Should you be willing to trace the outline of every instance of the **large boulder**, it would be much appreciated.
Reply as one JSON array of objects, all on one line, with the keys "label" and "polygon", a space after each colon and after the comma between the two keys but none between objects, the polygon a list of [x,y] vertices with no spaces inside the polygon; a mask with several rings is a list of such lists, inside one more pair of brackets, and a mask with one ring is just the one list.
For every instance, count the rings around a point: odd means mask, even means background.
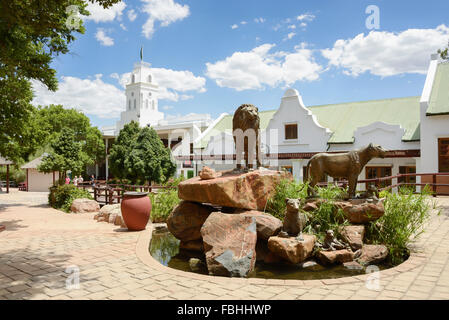
[{"label": "large boulder", "polygon": [[360,264],[365,265],[373,264],[377,264],[381,262],[387,258],[389,252],[388,249],[385,245],[364,245],[361,250],[361,254],[359,258],[357,260]]},{"label": "large boulder", "polygon": [[76,199],[72,202],[71,209],[72,212],[77,213],[98,212],[100,209],[99,203],[94,200],[92,200],[85,198],[81,198],[83,199]]},{"label": "large boulder", "polygon": [[362,248],[363,244],[363,240],[365,233],[365,227],[362,225],[351,225],[347,226],[344,226],[339,229],[341,237],[342,235],[343,240],[347,242],[350,245],[351,249],[355,251]]},{"label": "large boulder", "polygon": [[283,225],[282,221],[275,217],[269,214],[260,211],[254,210],[247,211],[236,211],[235,214],[239,214],[245,216],[253,217],[256,219],[257,233],[257,238],[263,240],[268,240],[272,236],[277,235],[281,229]]},{"label": "large boulder", "polygon": [[321,264],[325,265],[329,265],[339,263],[343,263],[353,261],[354,257],[354,253],[352,251],[345,249],[340,250],[330,251],[325,251],[321,250],[316,254],[316,258],[320,261]]},{"label": "large boulder", "polygon": [[203,181],[200,177],[195,177],[182,182],[178,185],[178,195],[180,199],[204,203],[208,203],[227,207],[260,210],[264,210],[268,199],[275,193],[275,188],[282,178],[292,176],[284,172],[269,170],[262,170],[258,169],[247,173],[241,173],[234,171],[227,171],[217,172],[217,178]]},{"label": "large boulder", "polygon": [[385,211],[384,206],[382,202],[372,203],[368,202],[364,202],[360,204],[353,204],[350,202],[336,202],[335,205],[343,211],[345,216],[351,223],[358,224],[362,224],[377,220],[383,215]]},{"label": "large boulder", "polygon": [[298,240],[294,237],[284,238],[275,236],[269,238],[268,243],[268,249],[275,254],[280,257],[294,264],[296,264],[305,260],[310,257],[313,251],[316,239],[315,235],[303,234],[303,240]]},{"label": "large boulder", "polygon": [[212,207],[198,203],[187,201],[182,201],[178,206],[173,209],[167,220],[167,226],[170,232],[177,238],[183,241],[201,240],[201,233],[200,231],[202,226],[210,214],[213,210]]},{"label": "large boulder", "polygon": [[185,241],[181,241],[179,247],[181,249],[203,252],[203,244],[202,240],[198,239],[198,240]]},{"label": "large boulder", "polygon": [[214,275],[237,277],[246,277],[254,268],[256,257],[256,244],[257,240],[256,225],[256,220],[254,217],[217,212],[213,212],[207,219],[201,229],[201,233],[206,257],[206,261],[209,274]]}]

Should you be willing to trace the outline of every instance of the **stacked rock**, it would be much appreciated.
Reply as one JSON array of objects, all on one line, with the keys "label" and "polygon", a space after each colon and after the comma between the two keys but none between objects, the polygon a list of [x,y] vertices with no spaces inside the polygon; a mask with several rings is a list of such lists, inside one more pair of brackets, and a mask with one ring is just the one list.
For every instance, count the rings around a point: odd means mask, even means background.
[{"label": "stacked rock", "polygon": [[286,173],[272,170],[256,170],[245,173],[230,171],[216,172],[209,168],[204,168],[200,176],[181,182],[178,187],[178,197],[183,200],[173,211],[167,221],[167,226],[170,232],[181,241],[180,248],[201,251],[205,254],[207,267],[210,274],[215,275],[245,277],[254,269],[256,258],[256,244],[267,246],[268,239],[278,233],[283,225],[279,219],[263,212],[270,197],[274,195],[277,184],[284,178],[289,177]]}]

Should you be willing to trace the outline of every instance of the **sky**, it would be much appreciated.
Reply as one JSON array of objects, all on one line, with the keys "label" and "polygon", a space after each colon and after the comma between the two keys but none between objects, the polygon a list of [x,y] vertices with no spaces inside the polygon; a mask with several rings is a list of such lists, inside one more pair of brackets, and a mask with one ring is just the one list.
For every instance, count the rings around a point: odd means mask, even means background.
[{"label": "sky", "polygon": [[143,45],[144,61],[150,63],[155,80],[160,85],[159,108],[169,118],[198,114],[209,114],[213,119],[225,112],[231,114],[242,103],[256,104],[260,111],[278,109],[283,94],[288,87],[298,90],[306,106],[421,95],[431,54],[447,45],[449,38],[449,4],[448,0],[402,1],[325,0],[321,1],[277,0],[125,0],[106,10],[96,5],[89,5],[90,16],[82,18],[86,30],[85,34],[77,34],[77,40],[70,45],[70,53],[55,58],[51,66],[56,69],[59,85],[58,92],[49,92],[41,83],[33,81],[35,105],[61,104],[68,108],[78,108],[91,119],[92,124],[99,127],[115,125],[125,107],[125,84],[134,64],[140,60],[140,49]]}]

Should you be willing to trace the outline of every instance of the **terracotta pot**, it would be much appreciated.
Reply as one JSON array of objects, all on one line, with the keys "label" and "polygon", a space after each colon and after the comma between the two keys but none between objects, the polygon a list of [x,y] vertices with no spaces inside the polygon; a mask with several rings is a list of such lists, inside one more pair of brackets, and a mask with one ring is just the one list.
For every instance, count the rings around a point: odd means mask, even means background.
[{"label": "terracotta pot", "polygon": [[125,192],[121,204],[121,210],[123,219],[128,229],[128,230],[137,231],[144,230],[149,220],[152,207],[151,201],[149,197],[147,192]]}]

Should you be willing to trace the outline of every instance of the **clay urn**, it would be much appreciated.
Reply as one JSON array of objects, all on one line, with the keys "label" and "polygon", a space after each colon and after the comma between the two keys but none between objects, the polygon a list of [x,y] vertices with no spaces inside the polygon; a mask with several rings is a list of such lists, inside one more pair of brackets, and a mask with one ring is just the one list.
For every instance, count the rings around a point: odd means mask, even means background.
[{"label": "clay urn", "polygon": [[123,219],[129,231],[137,231],[144,230],[149,220],[152,207],[151,201],[149,197],[147,192],[125,192],[123,195],[123,199],[121,203],[121,210]]}]

